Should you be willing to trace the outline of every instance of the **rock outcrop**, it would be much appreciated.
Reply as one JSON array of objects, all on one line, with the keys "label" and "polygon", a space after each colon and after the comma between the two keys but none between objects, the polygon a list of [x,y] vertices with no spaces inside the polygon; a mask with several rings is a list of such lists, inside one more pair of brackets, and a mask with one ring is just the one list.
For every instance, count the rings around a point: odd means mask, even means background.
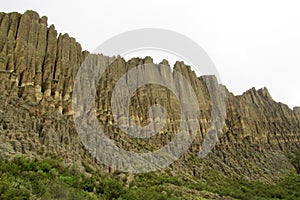
[{"label": "rock outcrop", "polygon": [[[58,155],[71,162],[94,162],[92,158],[82,144],[76,131],[73,119],[72,100],[73,85],[78,69],[88,55],[88,51],[83,51],[79,43],[67,34],[58,34],[53,25],[48,26],[46,17],[40,17],[35,11],[28,11],[23,14],[15,13],[0,13],[0,152],[2,157],[9,157],[19,153],[35,156],[39,155],[52,154]],[[218,142],[213,151],[209,156],[203,159],[196,158],[210,125],[212,102],[208,87],[203,77],[197,77],[190,67],[181,62],[176,62],[174,69],[182,74],[191,85],[197,96],[201,113],[199,120],[200,129],[192,146],[179,160],[170,166],[173,171],[194,176],[201,176],[202,170],[211,169],[217,170],[229,176],[241,176],[251,179],[269,181],[295,170],[289,159],[289,154],[300,149],[300,108],[291,109],[285,105],[274,101],[266,88],[258,90],[253,88],[239,96],[235,96],[226,89],[227,102],[225,124]],[[174,94],[166,88],[153,84],[146,85],[138,89],[131,98],[130,109],[131,116],[136,123],[143,126],[149,123],[149,107],[155,104],[163,105],[167,112],[167,123],[156,135],[148,139],[135,139],[123,133],[118,127],[113,117],[110,102],[113,88],[121,77],[131,69],[139,65],[152,64],[153,60],[149,57],[142,59],[136,57],[126,62],[122,57],[112,58],[101,55],[92,55],[95,63],[110,64],[98,83],[90,87],[97,87],[97,94],[96,101],[98,118],[111,139],[115,140],[118,146],[128,150],[137,152],[152,151],[160,148],[170,142],[178,129],[180,118],[180,106]],[[164,60],[160,63],[168,66],[168,61]],[[207,77],[214,81],[214,77]]]}]

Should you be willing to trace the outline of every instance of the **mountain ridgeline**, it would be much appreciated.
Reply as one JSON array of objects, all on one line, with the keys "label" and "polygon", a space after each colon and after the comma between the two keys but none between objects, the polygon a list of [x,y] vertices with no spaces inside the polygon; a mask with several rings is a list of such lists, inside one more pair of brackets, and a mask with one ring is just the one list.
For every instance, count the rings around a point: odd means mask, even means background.
[{"label": "mountain ridgeline", "polygon": [[[15,13],[0,13],[0,154],[2,158],[11,158],[17,154],[21,154],[31,157],[41,157],[51,155],[60,156],[67,163],[76,163],[83,168],[88,165],[113,174],[113,169],[107,167],[96,161],[84,147],[76,131],[73,119],[72,100],[72,94],[74,81],[79,68],[90,52],[83,51],[78,42],[67,34],[58,34],[53,25],[48,26],[46,17],[40,17],[35,11],[27,11],[23,14]],[[199,120],[200,128],[194,142],[187,152],[182,155],[180,159],[158,173],[174,174],[200,178],[206,170],[216,171],[229,177],[242,177],[249,180],[260,180],[264,182],[272,182],[287,174],[297,173],[299,166],[292,161],[295,152],[300,151],[300,108],[291,109],[286,105],[274,101],[266,88],[257,90],[253,88],[238,96],[233,95],[224,87],[226,91],[226,120],[220,137],[212,152],[206,157],[201,159],[197,156],[210,125],[212,101],[206,84],[202,77],[197,77],[190,67],[181,62],[176,62],[174,69],[182,74],[191,85],[195,92],[198,99],[201,115]],[[138,89],[131,98],[130,106],[132,118],[140,125],[146,125],[149,121],[147,108],[154,104],[162,104],[167,111],[167,123],[158,134],[148,139],[137,139],[129,136],[120,131],[113,117],[110,102],[112,91],[118,80],[129,70],[139,65],[143,65],[154,62],[151,58],[133,58],[127,61],[120,57],[112,58],[101,55],[93,55],[95,62],[111,63],[97,85],[97,95],[95,99],[97,107],[97,116],[108,136],[120,147],[130,151],[141,152],[157,150],[172,140],[178,128],[180,119],[180,108],[175,96],[167,88],[149,84]],[[160,64],[169,65],[164,59]],[[215,78],[211,75],[211,80],[217,83]]]}]

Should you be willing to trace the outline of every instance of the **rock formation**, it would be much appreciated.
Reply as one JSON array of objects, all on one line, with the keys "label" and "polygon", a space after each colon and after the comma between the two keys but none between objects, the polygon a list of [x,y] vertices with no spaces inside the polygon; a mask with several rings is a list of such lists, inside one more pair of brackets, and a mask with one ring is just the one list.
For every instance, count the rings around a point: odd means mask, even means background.
[{"label": "rock formation", "polygon": [[[46,17],[40,17],[35,11],[28,11],[23,14],[15,13],[0,13],[0,154],[4,157],[9,157],[19,153],[35,156],[49,154],[55,154],[62,157],[68,162],[91,163],[95,162],[87,150],[83,147],[74,126],[72,104],[72,95],[74,80],[80,66],[90,53],[83,51],[79,43],[67,34],[58,34],[53,25],[48,26]],[[226,89],[227,103],[225,124],[218,142],[213,151],[209,156],[203,159],[193,159],[197,154],[210,125],[212,103],[208,88],[203,78],[198,76],[187,66],[182,62],[177,62],[173,69],[180,72],[192,86],[197,96],[201,113],[199,120],[200,128],[199,133],[190,149],[176,162],[169,167],[176,173],[188,174],[192,176],[201,176],[203,169],[213,169],[230,176],[241,176],[251,179],[270,181],[277,177],[295,170],[289,159],[289,154],[300,149],[300,108],[290,109],[287,105],[275,102],[266,88],[258,90],[253,88],[239,96],[235,96]],[[180,119],[180,108],[175,96],[166,88],[156,85],[147,85],[138,89],[131,98],[131,115],[137,124],[146,126],[149,122],[148,109],[152,104],[162,104],[167,111],[167,123],[158,134],[148,139],[133,139],[120,131],[113,117],[110,104],[110,98],[114,87],[118,80],[129,70],[139,65],[143,65],[154,62],[149,56],[143,59],[136,58],[126,61],[122,58],[111,58],[100,55],[93,55],[95,62],[111,63],[97,85],[97,95],[96,99],[97,111],[97,116],[110,138],[116,141],[117,145],[125,149],[139,152],[156,150],[170,142],[176,133]],[[165,59],[161,64],[169,65]],[[208,78],[214,81],[214,76]]]}]

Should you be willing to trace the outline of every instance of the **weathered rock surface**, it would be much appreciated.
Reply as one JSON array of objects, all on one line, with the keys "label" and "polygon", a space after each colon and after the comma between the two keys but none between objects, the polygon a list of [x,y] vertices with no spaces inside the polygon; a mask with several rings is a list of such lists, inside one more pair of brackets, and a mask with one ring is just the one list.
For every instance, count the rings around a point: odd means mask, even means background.
[{"label": "weathered rock surface", "polygon": [[[79,68],[89,53],[82,50],[80,44],[67,34],[58,34],[53,25],[47,26],[47,17],[40,17],[36,12],[28,11],[23,14],[15,13],[0,13],[0,152],[2,156],[8,157],[19,153],[36,156],[36,155],[55,154],[63,157],[67,161],[92,163],[93,159],[82,145],[74,126],[72,104],[72,95],[74,80]],[[300,108],[289,109],[286,105],[274,101],[266,88],[258,90],[253,88],[238,97],[226,90],[227,102],[225,124],[218,142],[213,151],[209,156],[203,159],[198,159],[197,154],[210,126],[212,103],[208,88],[203,77],[198,78],[192,70],[182,62],[177,62],[173,69],[180,72],[192,86],[197,96],[201,112],[199,120],[200,128],[194,142],[189,151],[182,156],[180,160],[171,165],[169,169],[173,169],[171,173],[178,173],[201,177],[202,170],[209,169],[217,170],[229,176],[242,176],[246,178],[267,181],[274,179],[295,170],[288,158],[289,154],[300,148]],[[97,116],[107,134],[118,146],[131,151],[144,152],[156,150],[169,143],[176,134],[180,121],[180,106],[175,95],[166,88],[153,84],[142,86],[133,95],[130,104],[130,114],[136,123],[143,126],[149,124],[149,115],[148,111],[151,105],[158,104],[162,105],[167,111],[167,122],[158,134],[148,139],[135,139],[127,135],[119,129],[113,116],[110,102],[113,88],[121,77],[127,72],[139,65],[154,63],[150,56],[143,59],[134,58],[126,62],[123,58],[111,58],[100,55],[90,55],[91,62],[104,64],[111,63],[97,84],[93,83],[91,87],[97,88],[96,104],[97,108]],[[169,65],[165,59],[161,64]],[[215,77],[207,77],[213,81]]]}]

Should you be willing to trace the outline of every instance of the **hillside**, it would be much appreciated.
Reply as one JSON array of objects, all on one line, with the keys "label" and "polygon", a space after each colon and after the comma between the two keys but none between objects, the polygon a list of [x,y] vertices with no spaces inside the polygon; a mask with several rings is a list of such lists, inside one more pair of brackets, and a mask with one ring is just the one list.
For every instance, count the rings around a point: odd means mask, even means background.
[{"label": "hillside", "polygon": [[[148,139],[137,139],[128,136],[118,128],[116,121],[113,117],[110,101],[112,90],[124,73],[140,65],[152,64],[153,60],[149,57],[143,58],[133,58],[127,61],[120,57],[112,58],[101,55],[92,55],[82,49],[79,43],[67,34],[58,34],[53,25],[48,26],[46,17],[40,17],[35,11],[28,11],[23,14],[15,13],[0,13],[0,156],[5,160],[10,160],[16,156],[43,159],[50,157],[58,157],[66,166],[75,165],[82,174],[89,175],[99,172],[113,178],[120,177],[131,182],[137,187],[148,179],[143,180],[143,176],[120,172],[104,165],[91,156],[90,152],[83,145],[76,130],[74,122],[75,117],[72,105],[73,84],[79,69],[84,60],[89,57],[96,63],[111,63],[98,83],[90,86],[97,88],[97,95],[95,99],[97,117],[108,137],[114,140],[118,147],[135,152],[144,152],[153,151],[161,148],[175,137],[180,121],[180,108],[175,96],[164,87],[149,84],[142,87],[132,96],[130,105],[131,115],[137,124],[144,125],[149,124],[148,109],[151,105],[158,104],[164,105],[168,112],[166,125],[162,128],[158,134]],[[197,77],[190,67],[181,62],[176,62],[174,70],[181,73],[191,85],[196,94],[201,113],[198,119],[200,128],[192,145],[178,160],[166,168],[151,174],[148,180],[156,179],[161,176],[180,181],[188,180],[193,189],[184,189],[185,182],[176,185],[174,180],[161,182],[162,185],[169,183],[169,190],[181,191],[185,194],[191,193],[199,196],[206,196],[195,188],[195,183],[206,181],[210,184],[214,181],[224,185],[225,180],[244,180],[250,183],[273,184],[288,176],[295,176],[300,173],[300,159],[298,153],[300,149],[300,108],[290,109],[287,105],[274,101],[266,88],[257,90],[253,88],[238,96],[233,95],[225,86],[219,85],[214,76]],[[226,116],[225,123],[220,131],[220,136],[212,152],[203,158],[197,157],[210,126],[211,111],[213,103],[205,80],[209,80],[215,87],[224,88],[226,95]],[[221,198],[217,191],[212,191],[207,198]],[[165,59],[161,64],[170,66]],[[156,182],[153,186],[161,184]]]}]

